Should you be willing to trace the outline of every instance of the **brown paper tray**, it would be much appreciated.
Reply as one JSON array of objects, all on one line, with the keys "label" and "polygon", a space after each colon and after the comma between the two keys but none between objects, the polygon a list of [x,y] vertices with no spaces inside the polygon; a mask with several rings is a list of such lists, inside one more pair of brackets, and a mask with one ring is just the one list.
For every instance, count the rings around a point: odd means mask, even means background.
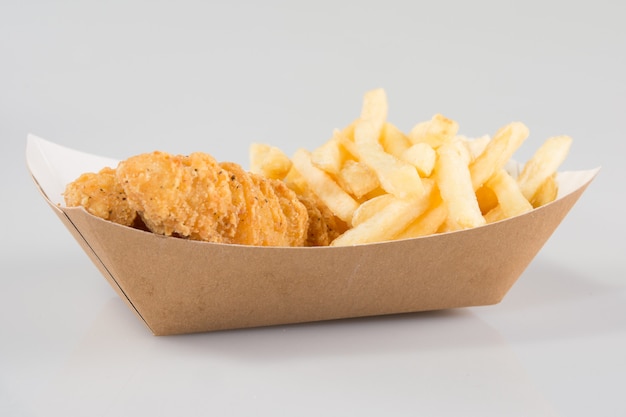
[{"label": "brown paper tray", "polygon": [[551,235],[600,169],[559,173],[560,196],[553,202],[524,215],[473,229],[413,239],[347,247],[290,248],[258,247],[208,243],[165,237],[111,223],[91,215],[81,208],[65,208],[61,202],[61,193],[67,183],[85,171],[96,171],[106,165],[115,166],[116,161],[68,149],[30,135],[27,144],[27,164],[35,182],[46,200],[113,288],[155,335],[162,335],[400,313],[495,304],[501,300]]}]

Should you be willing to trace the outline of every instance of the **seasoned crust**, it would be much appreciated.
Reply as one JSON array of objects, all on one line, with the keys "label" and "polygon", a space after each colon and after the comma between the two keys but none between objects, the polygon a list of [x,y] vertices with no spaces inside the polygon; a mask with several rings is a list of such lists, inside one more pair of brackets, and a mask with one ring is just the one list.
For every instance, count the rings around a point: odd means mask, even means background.
[{"label": "seasoned crust", "polygon": [[90,213],[98,217],[131,227],[135,223],[137,216],[136,211],[131,208],[123,189],[116,179],[116,172],[113,168],[105,167],[97,173],[84,173],[73,182],[67,185],[63,195],[67,206],[70,207],[77,207],[82,206]]},{"label": "seasoned crust", "polygon": [[119,163],[117,169],[105,168],[97,173],[85,173],[67,186],[64,196],[67,207],[82,206],[93,215],[118,223],[164,235],[212,242],[264,246],[326,246],[347,227],[313,196],[298,195],[282,181],[245,171],[240,165],[230,162],[219,163],[210,155],[198,152],[185,156],[156,151],[131,157]]}]

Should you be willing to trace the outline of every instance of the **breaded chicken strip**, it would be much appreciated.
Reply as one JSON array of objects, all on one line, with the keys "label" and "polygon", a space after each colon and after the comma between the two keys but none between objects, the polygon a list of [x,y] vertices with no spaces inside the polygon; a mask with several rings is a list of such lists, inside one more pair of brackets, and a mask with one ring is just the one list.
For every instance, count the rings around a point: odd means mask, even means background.
[{"label": "breaded chicken strip", "polygon": [[117,179],[124,191],[132,209],[136,210],[150,230],[156,233],[212,242],[270,246],[301,246],[305,243],[308,224],[307,210],[294,193],[280,182],[247,173],[236,164],[224,163],[220,164],[208,154],[194,153],[188,156],[171,155],[163,152],[153,152],[132,157],[120,163],[117,169]]},{"label": "breaded chicken strip", "polygon": [[[285,223],[283,227],[285,231],[283,234],[287,242],[291,242],[289,246],[306,246],[309,224],[309,220],[308,211],[306,207],[299,198],[296,193],[287,187],[285,183],[279,180],[271,179],[266,180],[271,184],[274,193],[278,199],[281,209],[285,216]],[[260,175],[255,176],[262,178]]]},{"label": "breaded chicken strip", "polygon": [[338,219],[313,195],[298,195],[284,182],[245,171],[240,165],[229,162],[217,163],[212,156],[202,153],[195,153],[188,156],[171,155],[163,152],[153,152],[132,157],[120,163],[117,169],[105,168],[97,173],[85,173],[67,186],[63,196],[68,207],[82,206],[93,215],[121,224],[166,235],[214,242],[272,246],[326,246],[348,227]]},{"label": "breaded chicken strip", "polygon": [[327,246],[336,238],[348,229],[348,225],[332,213],[330,209],[321,202],[317,197],[310,193],[301,194],[297,196],[307,209],[309,218],[308,225],[307,240],[304,246]]},{"label": "breaded chicken strip", "polygon": [[136,211],[130,207],[125,193],[123,189],[116,179],[116,171],[111,168],[107,167],[96,173],[85,173],[67,186],[64,193],[64,197],[67,207],[74,207],[82,206],[90,213],[98,217],[128,226],[134,225],[137,217]]},{"label": "breaded chicken strip", "polygon": [[134,156],[119,163],[117,170],[117,179],[127,196],[130,206],[139,213],[149,230],[159,234],[180,236],[198,240],[217,242],[228,241],[228,236],[233,234],[235,215],[232,209],[231,192],[228,183],[228,173],[223,170],[211,156],[199,153],[193,154],[188,157],[170,155],[161,151]]}]

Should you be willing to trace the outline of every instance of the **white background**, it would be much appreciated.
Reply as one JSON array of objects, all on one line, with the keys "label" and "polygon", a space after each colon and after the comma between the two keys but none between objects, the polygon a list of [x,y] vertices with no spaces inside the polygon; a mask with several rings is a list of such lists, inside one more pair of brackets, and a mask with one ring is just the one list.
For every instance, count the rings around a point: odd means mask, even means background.
[{"label": "white background", "polygon": [[[626,103],[626,6],[620,1],[442,1],[424,2],[400,1],[230,2],[174,1],[0,1],[0,169],[3,183],[0,294],[0,416],[238,415],[617,416],[626,415],[626,262],[624,258],[624,167]],[[512,120],[527,123],[532,134],[515,158],[524,160],[550,135],[569,134],[575,141],[563,169],[602,168],[600,174],[500,305],[449,311],[168,337],[153,337],[118,298],[38,194],[24,163],[25,138],[30,132],[71,148],[116,158],[158,149],[182,154],[200,150],[247,165],[247,147],[253,140],[277,145],[289,153],[302,146],[311,150],[359,115],[362,93],[378,86],[386,89],[390,107],[389,120],[405,131],[438,112],[459,121],[462,133],[472,137],[492,132]]]}]

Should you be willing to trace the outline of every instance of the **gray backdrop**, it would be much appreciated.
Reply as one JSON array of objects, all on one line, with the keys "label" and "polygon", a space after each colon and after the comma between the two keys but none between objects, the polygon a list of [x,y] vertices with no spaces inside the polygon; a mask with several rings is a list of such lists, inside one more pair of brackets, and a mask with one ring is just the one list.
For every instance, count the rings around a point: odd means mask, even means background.
[{"label": "gray backdrop", "polygon": [[[115,412],[150,409],[153,414],[174,410],[181,399],[189,410],[201,406],[200,386],[213,387],[211,403],[216,415],[260,413],[328,415],[365,414],[388,410],[407,415],[424,404],[410,388],[413,384],[429,391],[431,410],[455,412],[442,400],[452,394],[471,415],[515,415],[515,411],[587,416],[593,407],[604,407],[603,415],[623,415],[626,410],[615,386],[626,370],[623,351],[626,346],[624,234],[624,123],[626,116],[626,5],[618,1],[571,2],[567,1],[325,1],[28,1],[0,1],[0,175],[3,180],[0,303],[0,415],[51,415],[72,409],[63,394],[79,391],[74,407]],[[236,332],[186,339],[153,339],[135,322],[38,194],[28,174],[23,157],[28,132],[69,147],[116,158],[157,149],[180,153],[202,150],[247,166],[247,147],[253,140],[277,145],[290,154],[300,147],[312,149],[358,116],[363,92],[380,86],[387,90],[391,121],[404,130],[438,112],[459,121],[461,132],[471,137],[493,132],[514,119],[528,124],[532,135],[515,157],[524,161],[549,135],[570,134],[575,140],[563,169],[586,169],[601,166],[603,170],[502,305],[452,315],[413,317],[421,327],[434,320],[455,335],[471,318],[487,325],[517,358],[515,362],[544,406],[538,411],[527,401],[481,397],[480,383],[513,395],[517,386],[489,365],[490,348],[476,323],[476,336],[450,341],[438,331],[421,333],[436,338],[429,348],[407,339],[407,333],[417,338],[412,319],[288,327],[280,332]],[[237,360],[199,359],[173,365],[170,358],[188,355],[191,348],[219,347],[221,354],[234,350]],[[172,384],[149,371],[161,362],[184,390],[167,396]],[[416,356],[457,366],[440,370],[409,365]],[[127,351],[139,358],[147,349],[149,358],[128,372]],[[475,374],[469,363],[486,362],[469,388],[459,381]],[[111,372],[78,371],[104,360]],[[129,339],[128,343],[104,350],[101,341]],[[453,356],[423,356],[432,351],[451,349],[459,349]],[[261,339],[261,357],[241,347],[256,345]],[[394,336],[403,349],[378,340]],[[349,368],[338,366],[337,355],[348,358]],[[285,331],[298,335],[276,344]],[[125,397],[116,389],[122,384],[132,393]],[[204,362],[203,377],[193,372]],[[305,354],[289,356],[295,348]],[[375,346],[362,351],[360,343]]]}]

